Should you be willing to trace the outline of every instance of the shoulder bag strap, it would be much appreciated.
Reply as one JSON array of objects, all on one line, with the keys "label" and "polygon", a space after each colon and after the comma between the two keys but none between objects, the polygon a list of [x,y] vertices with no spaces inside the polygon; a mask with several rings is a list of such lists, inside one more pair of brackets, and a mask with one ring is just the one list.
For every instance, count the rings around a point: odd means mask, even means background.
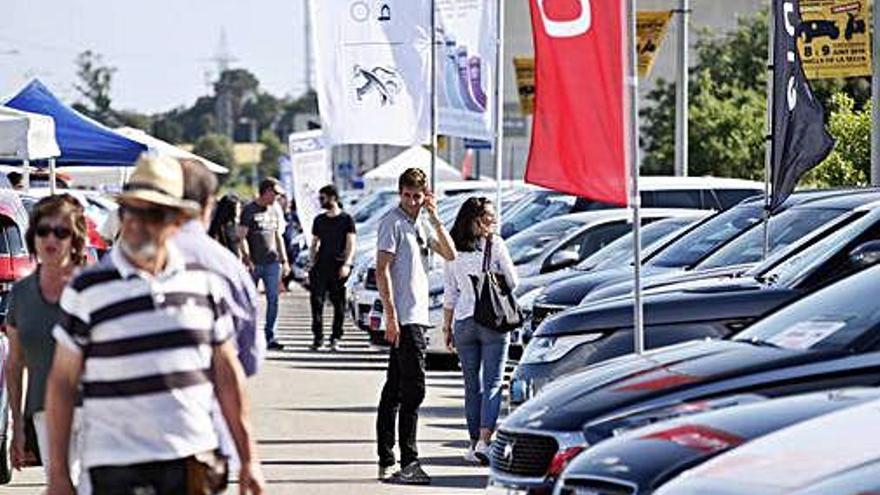
[{"label": "shoulder bag strap", "polygon": [[489,237],[486,242],[484,249],[483,264],[482,269],[484,273],[488,273],[490,271],[491,255],[492,243],[492,239],[493,238]]}]

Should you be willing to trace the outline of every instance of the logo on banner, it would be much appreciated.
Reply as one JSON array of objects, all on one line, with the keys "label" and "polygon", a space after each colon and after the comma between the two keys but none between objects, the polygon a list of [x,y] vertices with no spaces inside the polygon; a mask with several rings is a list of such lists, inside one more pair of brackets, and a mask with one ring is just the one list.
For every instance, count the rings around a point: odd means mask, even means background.
[{"label": "logo on banner", "polygon": [[802,21],[796,30],[796,37],[800,39],[799,47],[805,72],[809,79],[865,76],[872,74],[871,41],[869,29],[871,11],[867,0],[800,0],[800,11]]},{"label": "logo on banner", "polygon": [[396,70],[383,67],[375,67],[372,69],[366,69],[359,65],[354,66],[352,83],[353,83],[358,102],[362,102],[367,97],[373,94],[377,95],[381,106],[392,105],[395,103],[394,97],[401,92],[402,79]]},{"label": "logo on banner", "polygon": [[541,16],[544,27],[548,35],[555,38],[567,38],[579,36],[585,34],[590,30],[592,23],[591,0],[578,0],[580,7],[580,13],[577,18],[571,20],[557,21],[549,18],[546,13],[545,4],[547,0],[536,0]]},{"label": "logo on banner", "polygon": [[[369,4],[363,0],[358,0],[350,5],[350,14],[353,20],[357,22],[364,22],[369,20],[372,10]],[[377,20],[381,22],[387,22],[391,20],[391,8],[389,4],[384,2],[379,4],[378,9],[379,14],[378,15]]]}]

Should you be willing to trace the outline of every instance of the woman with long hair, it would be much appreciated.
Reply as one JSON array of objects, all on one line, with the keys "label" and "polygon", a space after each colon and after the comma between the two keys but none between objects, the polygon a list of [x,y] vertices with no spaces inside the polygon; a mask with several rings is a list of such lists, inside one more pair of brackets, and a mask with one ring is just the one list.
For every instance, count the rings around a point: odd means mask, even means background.
[{"label": "woman with long hair", "polygon": [[509,335],[478,324],[473,317],[476,298],[476,283],[483,271],[484,258],[488,249],[489,271],[499,275],[511,290],[518,284],[518,278],[507,248],[500,236],[495,235],[496,215],[492,202],[484,197],[472,197],[463,203],[450,233],[459,256],[445,265],[444,308],[444,330],[447,346],[454,347],[460,358],[464,379],[466,417],[471,444],[464,458],[470,462],[487,464],[489,447],[501,408],[503,370],[508,351]]},{"label": "woman with long hair", "polygon": [[[76,269],[87,262],[87,223],[82,205],[69,194],[44,197],[34,205],[25,239],[31,255],[36,257],[38,264],[35,272],[15,283],[10,291],[6,327],[10,348],[10,355],[6,369],[13,427],[10,457],[13,467],[20,469],[25,465],[25,417],[32,417],[37,438],[37,445],[44,469],[48,476],[49,443],[44,406],[46,382],[52,363],[55,347],[52,330],[62,317],[59,301],[63,289],[72,278]],[[78,482],[79,472],[80,422],[77,414],[72,425],[71,452],[71,473],[74,483]],[[27,393],[22,405],[23,373],[27,369]]]},{"label": "woman with long hair", "polygon": [[237,230],[241,209],[241,203],[238,197],[232,194],[226,194],[219,200],[215,209],[214,217],[208,231],[209,235],[236,255],[239,255],[239,241]]}]

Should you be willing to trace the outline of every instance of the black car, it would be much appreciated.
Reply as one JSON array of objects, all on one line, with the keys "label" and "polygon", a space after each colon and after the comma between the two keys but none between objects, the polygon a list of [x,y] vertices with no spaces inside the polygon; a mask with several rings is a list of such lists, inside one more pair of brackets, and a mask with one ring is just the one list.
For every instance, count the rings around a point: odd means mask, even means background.
[{"label": "black car", "polygon": [[[613,432],[615,419],[626,420],[636,414],[648,414],[680,405],[737,394],[757,394],[771,398],[827,389],[880,384],[880,312],[876,300],[880,285],[880,267],[875,266],[840,281],[789,305],[756,323],[732,339],[687,342],[638,355],[631,354],[599,364],[558,380],[507,417],[498,430],[491,454],[491,483],[495,489],[521,490],[525,493],[546,493],[569,462],[589,444],[584,429],[586,425],[604,423],[606,436]],[[589,442],[597,442],[600,430],[593,429]]]},{"label": "black car", "polygon": [[[657,249],[644,259],[642,271],[646,288],[665,283],[672,277],[680,277],[687,272],[700,271],[709,267],[735,266],[759,261],[763,252],[763,229],[761,223],[763,215],[763,198],[747,200],[736,206],[703,221]],[[816,227],[834,215],[834,209],[841,214],[854,208],[880,199],[880,189],[857,190],[806,191],[793,194],[771,220],[770,237],[770,253],[777,251],[810,229]],[[534,298],[532,323],[533,330],[548,316],[577,305],[586,298],[596,300],[630,292],[632,285],[632,268],[621,266],[613,269],[598,270],[578,275],[550,285]],[[808,210],[800,210],[801,215],[784,215],[791,208],[810,208],[811,206],[826,211],[820,215]],[[726,249],[730,243],[746,236],[736,248]],[[709,258],[721,250],[725,253],[717,258]]]},{"label": "black car", "polygon": [[[574,495],[591,490],[600,493],[624,493],[647,495],[673,477],[713,457],[761,436],[803,421],[880,398],[880,388],[851,388],[839,390],[811,393],[770,400],[750,394],[675,406],[665,415],[636,415],[626,418],[615,418],[610,425],[601,423],[589,425],[584,429],[588,444],[593,436],[601,443],[587,449],[570,464],[557,483],[555,495]],[[663,420],[667,415],[676,419]],[[613,425],[613,433],[607,430]],[[603,442],[611,434],[616,435]]]},{"label": "black car", "polygon": [[[645,295],[644,306],[646,347],[655,348],[693,339],[726,337],[744,328],[765,314],[866,266],[865,262],[873,263],[873,258],[851,255],[880,248],[880,207],[867,205],[844,214],[801,242],[781,251],[742,276],[725,276],[672,285]],[[511,379],[510,401],[515,405],[530,397],[548,383],[563,375],[633,351],[632,298],[628,297],[580,306],[566,311],[544,321],[526,348]]]}]

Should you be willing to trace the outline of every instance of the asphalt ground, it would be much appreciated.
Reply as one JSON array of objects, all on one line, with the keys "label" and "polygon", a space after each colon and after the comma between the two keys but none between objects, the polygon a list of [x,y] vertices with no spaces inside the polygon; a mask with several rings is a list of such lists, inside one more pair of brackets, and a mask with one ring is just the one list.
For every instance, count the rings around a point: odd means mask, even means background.
[{"label": "asphalt ground", "polygon": [[[463,391],[460,371],[428,371],[427,396],[421,408],[419,431],[420,454],[424,468],[434,479],[429,487],[406,487],[383,484],[375,480],[377,468],[374,425],[379,394],[384,380],[387,359],[384,351],[370,347],[366,334],[348,325],[340,353],[312,352],[307,348],[311,342],[310,317],[307,295],[301,288],[282,295],[279,319],[279,339],[286,347],[284,351],[270,353],[261,371],[248,384],[252,405],[252,417],[269,494],[359,494],[480,494],[487,483],[487,469],[466,464],[462,457],[468,443],[463,408]],[[13,484],[0,487],[0,494],[41,494],[45,486],[41,468],[30,468],[14,475]],[[238,486],[232,486],[228,493],[238,493]],[[330,323],[329,313],[324,322]]]}]

